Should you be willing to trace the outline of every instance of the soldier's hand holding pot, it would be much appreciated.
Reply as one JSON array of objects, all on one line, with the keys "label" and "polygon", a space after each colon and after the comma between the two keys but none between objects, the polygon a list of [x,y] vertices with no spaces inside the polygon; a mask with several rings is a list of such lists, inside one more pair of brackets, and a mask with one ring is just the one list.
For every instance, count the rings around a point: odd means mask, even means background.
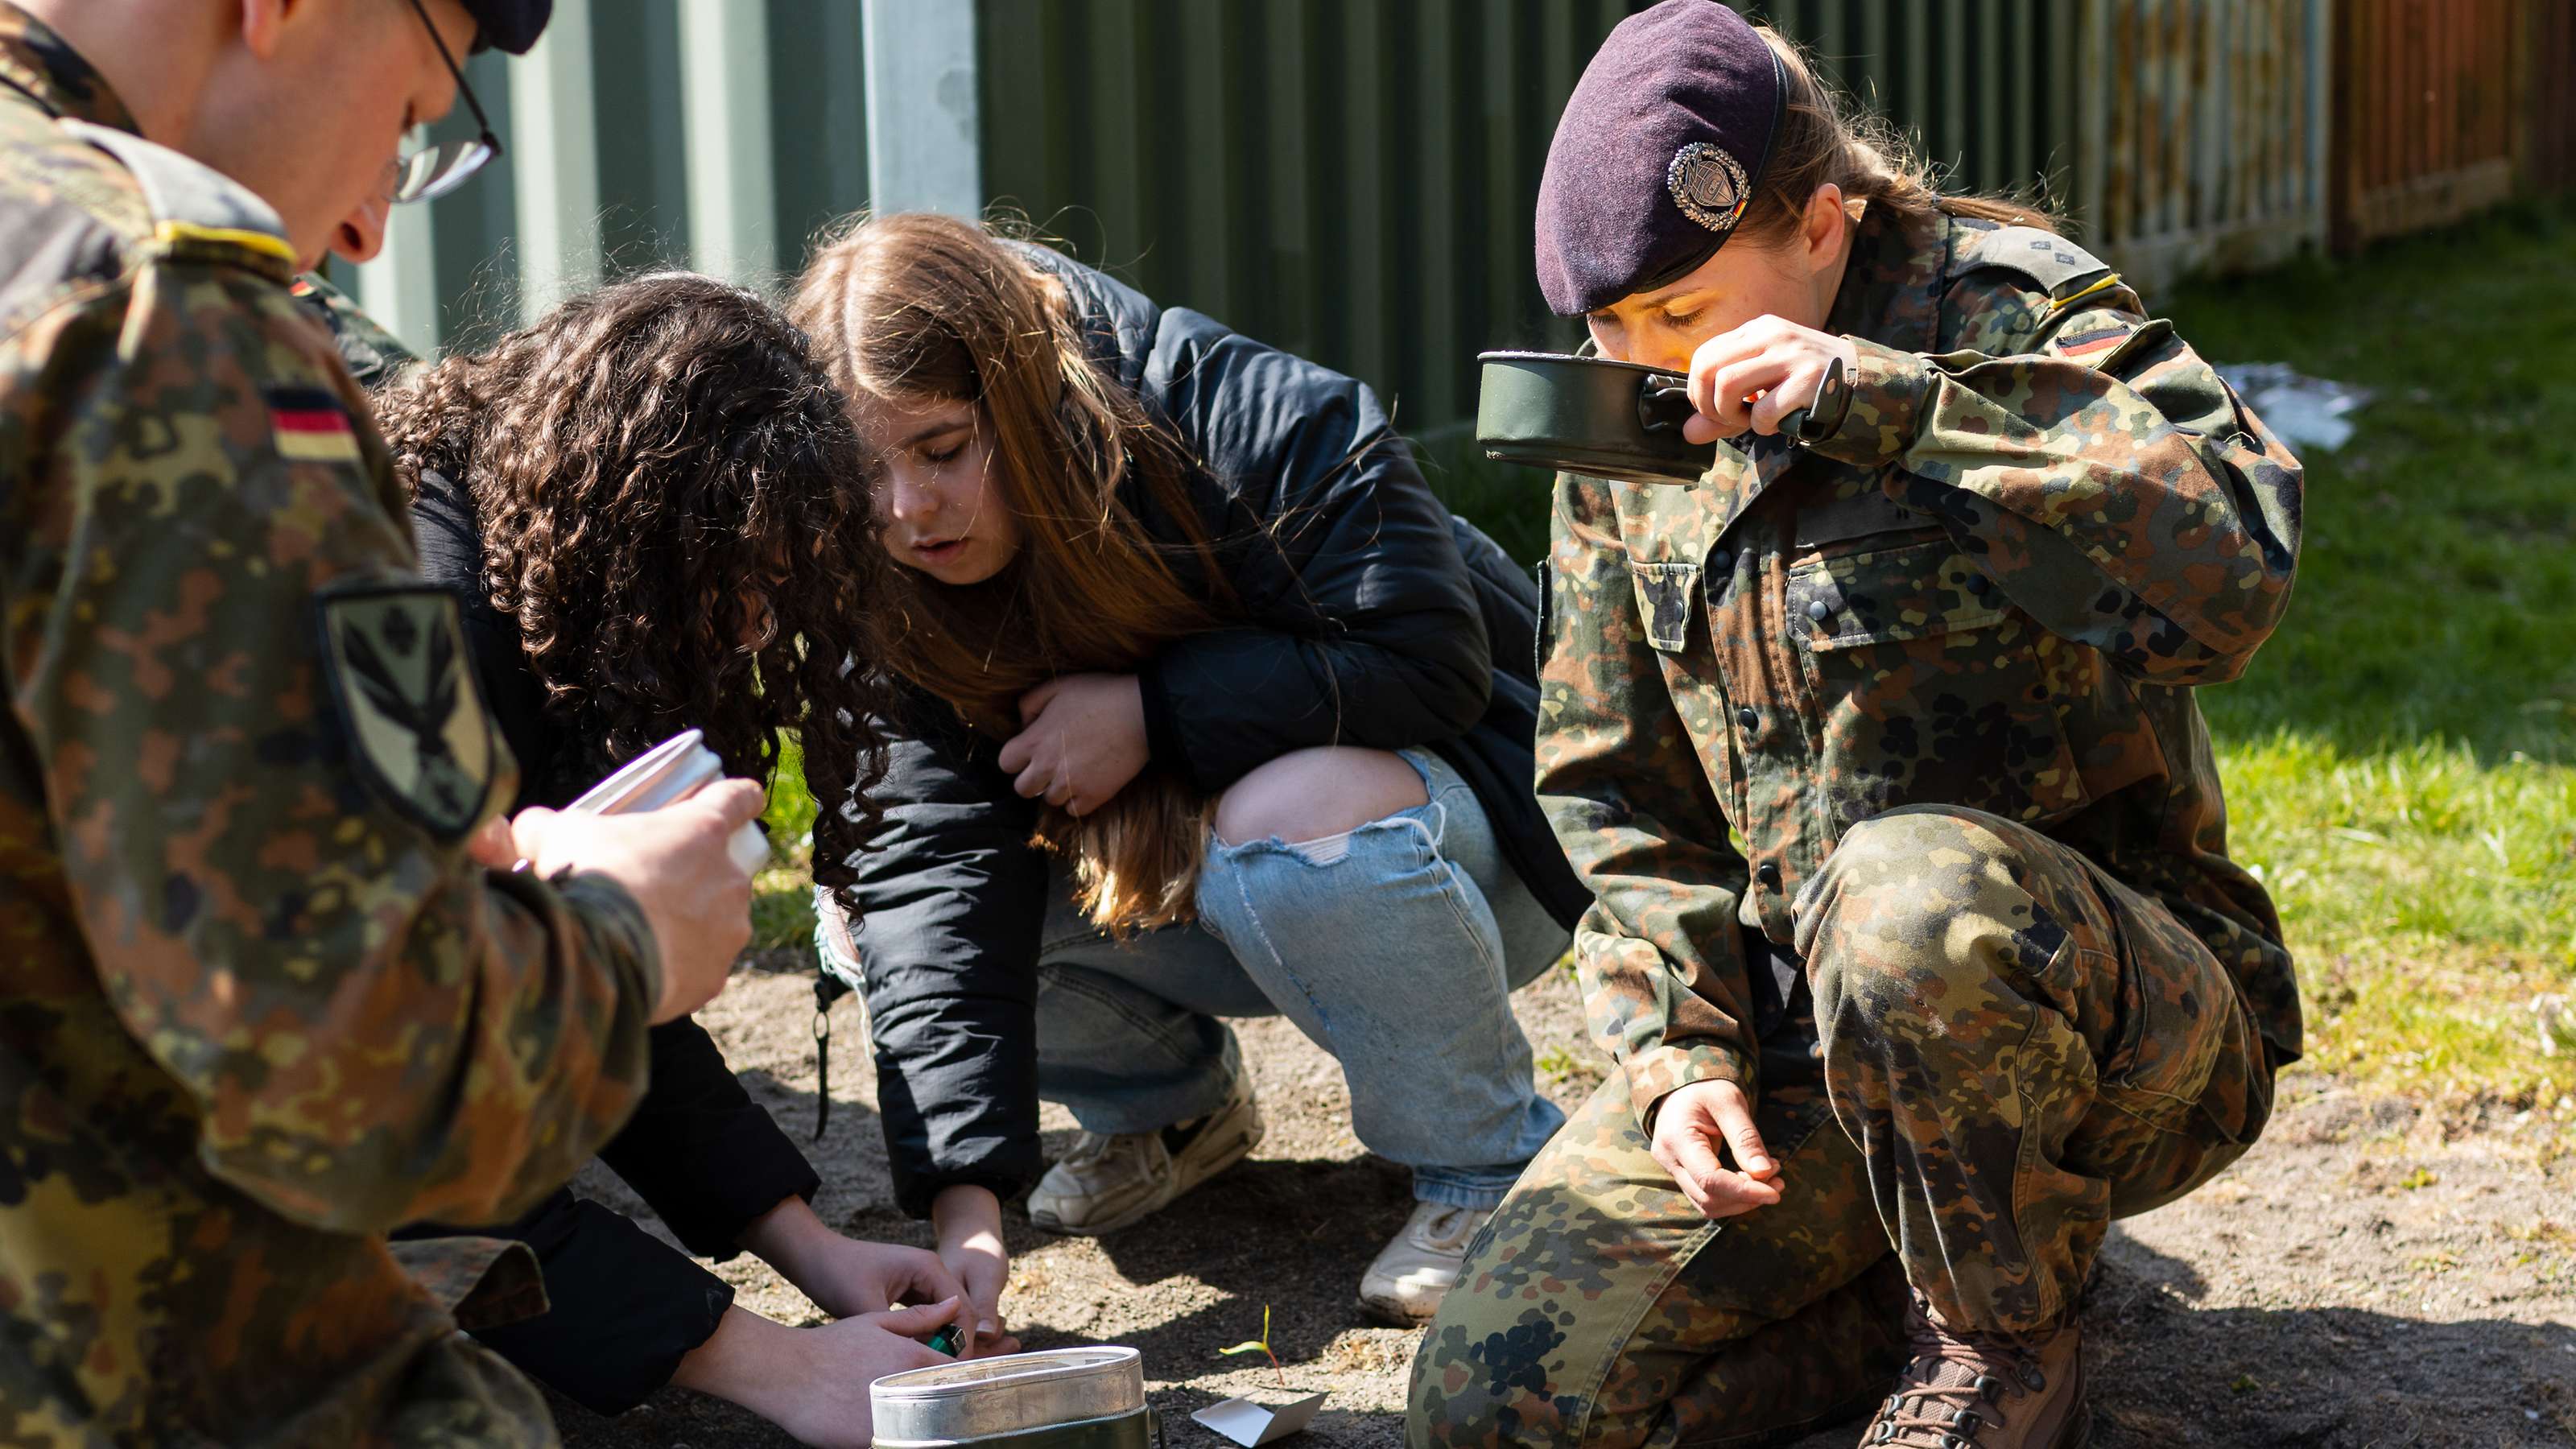
[{"label": "soldier's hand holding pot", "polygon": [[730,856],[729,843],[736,832],[759,815],[765,802],[761,786],[745,779],[721,779],[662,809],[608,816],[534,808],[513,817],[511,831],[517,853],[545,877],[565,869],[603,874],[625,888],[639,903],[660,947],[663,989],[650,1018],[657,1025],[692,1012],[721,991],[734,960],[750,942],[751,875]]},{"label": "soldier's hand holding pot", "polygon": [[1764,315],[1712,338],[1694,350],[1689,370],[1689,396],[1699,415],[1684,422],[1684,437],[1695,445],[1750,432],[1772,436],[1790,411],[1812,407],[1832,364],[1840,360],[1848,373],[1857,367],[1857,353],[1851,339],[1802,326],[1773,315]]},{"label": "soldier's hand holding pot", "polygon": [[1732,1081],[1712,1080],[1684,1085],[1664,1097],[1658,1105],[1652,1132],[1652,1153],[1696,1208],[1712,1220],[1730,1217],[1780,1202],[1779,1163],[1768,1151],[1754,1122],[1751,1104],[1742,1088]]}]

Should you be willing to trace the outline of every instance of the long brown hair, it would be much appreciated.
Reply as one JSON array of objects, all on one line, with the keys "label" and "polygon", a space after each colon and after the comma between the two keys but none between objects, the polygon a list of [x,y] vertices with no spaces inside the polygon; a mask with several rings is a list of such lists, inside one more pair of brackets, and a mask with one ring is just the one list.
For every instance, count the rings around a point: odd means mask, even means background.
[{"label": "long brown hair", "polygon": [[811,790],[826,814],[882,776],[884,750],[873,724],[881,689],[861,650],[870,570],[866,457],[840,398],[796,327],[755,293],[700,275],[664,273],[617,283],[573,299],[481,352],[447,357],[377,398],[377,414],[407,488],[433,468],[471,492],[481,534],[484,584],[493,607],[515,621],[528,664],[546,691],[545,714],[580,744],[550,787],[582,783],[683,727],[698,727],[732,773],[769,778],[783,727],[798,730]]},{"label": "long brown hair", "polygon": [[1755,29],[1779,59],[1785,88],[1781,119],[1767,165],[1735,233],[1760,244],[1779,241],[1797,230],[1818,187],[1834,183],[1848,201],[1865,202],[1913,221],[1942,213],[2057,231],[2059,223],[2044,200],[2004,195],[1944,194],[1938,176],[1900,128],[1824,81],[1803,48],[1765,25]]},{"label": "long brown hair", "polygon": [[[952,706],[973,729],[1000,740],[1020,731],[1020,698],[1048,678],[1091,671],[1132,672],[1171,642],[1221,623],[1217,605],[1186,587],[1173,567],[1175,554],[1196,554],[1203,579],[1218,578],[1188,484],[1188,454],[1086,350],[1081,323],[1056,283],[980,225],[928,213],[855,218],[819,246],[790,307],[837,384],[850,396],[974,403],[1003,498],[1022,528],[1022,547],[996,576],[976,586],[949,586],[886,559],[876,575],[882,602],[870,612],[889,668]],[[1082,908],[1098,926],[1121,933],[1190,919],[1203,848],[1205,801],[1173,762],[1155,761],[1114,798],[1083,818],[1042,805],[1035,841],[1071,860]],[[1139,514],[1140,504],[1177,523],[1180,542],[1157,541]]]}]

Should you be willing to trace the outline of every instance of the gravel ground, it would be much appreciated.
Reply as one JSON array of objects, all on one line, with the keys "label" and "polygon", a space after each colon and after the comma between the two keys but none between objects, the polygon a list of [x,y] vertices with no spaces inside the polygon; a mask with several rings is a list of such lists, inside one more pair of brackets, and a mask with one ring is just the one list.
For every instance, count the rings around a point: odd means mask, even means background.
[{"label": "gravel ground", "polygon": [[[2233,1169],[2188,1200],[2118,1225],[2085,1310],[2101,1446],[2576,1446],[2576,1151],[2564,1127],[2469,1104],[2437,1112],[2345,1091],[2328,1078],[2294,1075],[2268,1137]],[[1046,1238],[1012,1217],[1013,1281],[1004,1309],[1029,1348],[1109,1341],[1139,1348],[1175,1447],[1226,1443],[1185,1416],[1233,1393],[1280,1395],[1267,1365],[1215,1351],[1258,1334],[1266,1303],[1291,1390],[1334,1394],[1304,1444],[1399,1445],[1404,1378],[1417,1335],[1364,1323],[1352,1298],[1360,1271],[1410,1208],[1404,1172],[1363,1152],[1349,1131],[1346,1096],[1334,1064],[1281,1020],[1239,1024],[1270,1130],[1259,1154],[1148,1223],[1104,1240]],[[815,1115],[810,978],[782,959],[775,970],[751,969],[702,1017],[753,1090],[803,1141]],[[818,1211],[861,1236],[928,1244],[926,1229],[894,1213],[857,1004],[836,1007],[834,1106],[828,1140],[808,1149],[826,1179]],[[572,1446],[775,1446],[794,1441],[733,1406],[674,1388],[613,1421],[557,1399],[558,1423]],[[1516,999],[1557,1099],[1572,1107],[1600,1078],[1571,983],[1553,972]],[[744,1306],[790,1322],[817,1321],[817,1310],[765,1266],[747,1256],[720,1267]],[[651,1223],[624,1185],[594,1166],[578,1188]],[[1815,1435],[1798,1449],[1851,1445],[1855,1432]],[[1071,1121],[1049,1108],[1050,1148],[1070,1137]]]}]

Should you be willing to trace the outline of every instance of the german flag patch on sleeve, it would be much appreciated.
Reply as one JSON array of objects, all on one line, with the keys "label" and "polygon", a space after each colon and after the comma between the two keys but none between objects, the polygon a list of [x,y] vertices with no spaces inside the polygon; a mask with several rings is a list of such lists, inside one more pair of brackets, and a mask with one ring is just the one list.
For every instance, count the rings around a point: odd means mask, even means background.
[{"label": "german flag patch on sleeve", "polygon": [[2116,370],[2138,351],[2158,345],[2172,330],[2165,318],[2144,320],[2122,315],[2077,318],[2042,346],[2043,352],[2098,370]]},{"label": "german flag patch on sleeve", "polygon": [[2115,320],[2074,329],[2056,339],[2052,349],[2060,356],[2086,361],[2109,351],[2127,339],[2136,329],[2136,323]]},{"label": "german flag patch on sleeve", "polygon": [[340,398],[323,388],[292,386],[266,389],[264,395],[271,414],[274,443],[279,455],[293,461],[357,463],[362,457],[354,425]]}]

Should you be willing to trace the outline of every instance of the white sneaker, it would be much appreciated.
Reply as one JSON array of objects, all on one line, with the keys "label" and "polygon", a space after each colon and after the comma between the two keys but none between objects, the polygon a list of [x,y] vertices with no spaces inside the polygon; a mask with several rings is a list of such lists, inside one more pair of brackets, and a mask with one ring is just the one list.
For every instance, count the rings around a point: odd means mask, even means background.
[{"label": "white sneaker", "polygon": [[1359,1290],[1360,1304],[1370,1313],[1397,1325],[1416,1326],[1429,1322],[1458,1277],[1468,1243],[1492,1215],[1493,1209],[1474,1209],[1424,1202],[1418,1203],[1405,1226],[1385,1246],[1365,1271]]},{"label": "white sneaker", "polygon": [[1246,1156],[1263,1138],[1265,1127],[1247,1081],[1240,1081],[1224,1107],[1206,1117],[1152,1132],[1120,1134],[1082,1133],[1068,1154],[1052,1166],[1028,1198],[1027,1211],[1034,1226],[1054,1233],[1100,1236],[1131,1226]]}]

